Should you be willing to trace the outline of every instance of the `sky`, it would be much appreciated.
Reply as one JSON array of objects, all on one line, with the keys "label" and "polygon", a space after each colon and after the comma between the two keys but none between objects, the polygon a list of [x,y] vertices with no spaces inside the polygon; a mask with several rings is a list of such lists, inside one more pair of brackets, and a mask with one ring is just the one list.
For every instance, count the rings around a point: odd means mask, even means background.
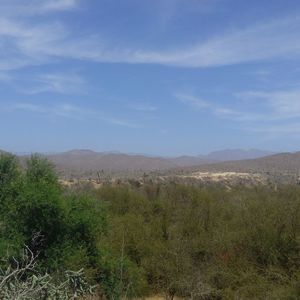
[{"label": "sky", "polygon": [[220,149],[237,148],[249,149],[254,148],[276,151],[300,151],[300,1],[282,0],[68,0],[0,0],[0,149],[16,152],[58,152],[73,149],[91,149],[97,151],[115,151],[169,156],[201,154]]}]

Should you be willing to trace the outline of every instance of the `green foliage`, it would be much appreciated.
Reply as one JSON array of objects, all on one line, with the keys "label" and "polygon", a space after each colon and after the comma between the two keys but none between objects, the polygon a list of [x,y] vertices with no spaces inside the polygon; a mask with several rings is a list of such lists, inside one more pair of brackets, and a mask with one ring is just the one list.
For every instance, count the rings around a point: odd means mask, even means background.
[{"label": "green foliage", "polygon": [[[6,218],[3,218],[0,227],[0,253],[3,258],[7,253],[12,257],[18,258],[18,254],[25,244],[30,248],[34,255],[38,255],[39,262],[38,267],[42,275],[49,271],[54,274],[63,272],[67,269],[79,269],[84,268],[90,280],[94,280],[95,269],[99,261],[100,252],[98,248],[98,242],[101,236],[105,232],[106,224],[105,210],[97,200],[88,197],[72,196],[65,196],[53,168],[45,159],[33,155],[28,161],[25,171],[21,172],[15,159],[11,156],[2,156],[0,160],[1,195],[3,199],[0,210]],[[5,204],[9,201],[9,205]]]},{"label": "green foliage", "polygon": [[47,160],[37,155],[32,155],[30,159],[27,162],[26,175],[26,179],[28,183],[39,184],[45,184],[48,186],[52,185],[58,187],[58,185],[57,176],[54,170],[54,166]]},{"label": "green foliage", "polygon": [[[84,268],[88,281],[99,284],[100,296],[111,299],[144,297],[149,294],[163,294],[168,298],[178,297],[200,299],[300,299],[300,188],[296,186],[281,186],[275,191],[268,187],[237,187],[230,190],[220,187],[201,187],[171,183],[160,184],[150,183],[102,187],[96,191],[86,186],[82,189],[65,189],[60,186],[52,165],[38,156],[31,156],[24,171],[13,156],[5,155],[0,157],[0,256],[4,257],[7,252],[12,261],[26,244],[38,258],[37,269],[41,282],[48,281],[50,277],[44,277],[48,271],[52,279],[65,282],[64,272],[71,269],[76,270]],[[34,277],[28,276],[29,283]]]},{"label": "green foliage", "polygon": [[1,208],[2,208],[4,203],[3,202],[8,200],[12,198],[16,195],[17,189],[17,185],[20,173],[19,170],[17,159],[12,155],[8,154],[1,154],[0,157],[0,198]]},{"label": "green foliage", "polygon": [[110,228],[105,243],[115,257],[120,257],[122,248],[124,251],[123,255],[138,267],[143,284],[142,293],[163,293],[168,297],[174,296],[203,299],[299,299],[298,271],[300,267],[300,191],[299,187],[283,186],[276,192],[267,187],[259,188],[237,188],[229,191],[219,187],[201,188],[168,184],[159,188],[152,184],[143,187],[113,187],[104,188],[97,191],[97,197],[107,204]]},{"label": "green foliage", "polygon": [[[17,231],[23,236],[25,244],[29,246],[35,253],[39,252],[42,259],[45,255],[45,251],[58,243],[64,231],[64,214],[62,202],[61,189],[58,183],[53,167],[45,160],[36,156],[32,156],[27,162],[26,172],[23,176],[23,185],[20,190],[19,196],[15,200],[15,207],[14,216],[12,220],[13,224],[10,226],[15,226]],[[42,241],[31,244],[32,239],[37,233],[42,237]]]}]

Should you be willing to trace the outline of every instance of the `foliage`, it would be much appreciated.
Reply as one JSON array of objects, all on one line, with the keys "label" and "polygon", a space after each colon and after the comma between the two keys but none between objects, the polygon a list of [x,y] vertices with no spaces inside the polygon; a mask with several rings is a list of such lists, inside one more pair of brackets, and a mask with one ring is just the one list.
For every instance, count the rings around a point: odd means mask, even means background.
[{"label": "foliage", "polygon": [[296,299],[300,296],[298,283],[300,262],[300,188],[292,186],[281,186],[277,192],[268,187],[253,188],[239,187],[229,191],[220,187],[200,188],[186,185],[168,184],[158,187],[150,183],[142,187],[105,187],[96,192],[98,198],[107,204],[110,221],[110,230],[105,242],[116,257],[120,256],[120,249],[124,249],[124,253],[138,268],[146,283],[142,288],[142,293],[162,293],[171,298],[175,296],[202,299]]},{"label": "foliage", "polygon": [[[168,298],[178,297],[198,299],[300,299],[300,186],[278,186],[275,191],[271,186],[251,187],[239,186],[229,189],[219,186],[201,186],[171,182],[159,183],[145,179],[141,184],[108,185],[95,190],[91,186],[62,188],[52,165],[36,155],[29,159],[24,171],[13,156],[0,156],[0,256],[5,258],[8,253],[9,262],[22,259],[18,256],[25,243],[38,259],[36,273],[30,274],[18,281],[20,285],[32,282],[34,275],[43,285],[46,281],[56,285],[67,281],[65,270],[78,270],[83,268],[89,284],[98,284],[100,297],[111,299],[143,297],[150,294],[163,294]],[[1,269],[8,266],[6,261],[0,264]]]}]

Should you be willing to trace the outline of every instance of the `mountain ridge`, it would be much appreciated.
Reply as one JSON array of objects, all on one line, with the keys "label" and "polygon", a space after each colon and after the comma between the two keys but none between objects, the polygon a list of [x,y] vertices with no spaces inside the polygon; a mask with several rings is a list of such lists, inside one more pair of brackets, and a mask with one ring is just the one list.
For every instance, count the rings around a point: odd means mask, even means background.
[{"label": "mountain ridge", "polygon": [[[274,152],[255,149],[250,149],[246,150],[240,149],[229,149],[221,150],[195,156],[184,155],[176,157],[148,156],[141,154],[129,154],[117,152],[98,152],[88,149],[73,149],[62,153],[40,154],[44,157],[50,160],[61,174],[94,174],[99,171],[118,172],[131,172],[140,171],[145,172],[169,170],[173,170],[181,168],[186,169],[220,170],[232,171],[237,170],[267,170],[279,168],[286,169],[295,169],[295,165],[291,162],[290,153],[284,153],[274,154]],[[23,160],[30,155],[18,156]],[[284,160],[284,162],[278,164],[277,160]],[[299,167],[300,165],[300,157],[299,159]]]},{"label": "mountain ridge", "polygon": [[300,151],[295,152],[286,152],[278,153],[271,155],[254,159],[249,159],[234,161],[225,161],[212,164],[208,164],[200,165],[196,167],[193,167],[189,170],[211,171],[209,172],[221,171],[248,172],[271,173],[275,174],[276,173],[287,173],[300,174]]}]

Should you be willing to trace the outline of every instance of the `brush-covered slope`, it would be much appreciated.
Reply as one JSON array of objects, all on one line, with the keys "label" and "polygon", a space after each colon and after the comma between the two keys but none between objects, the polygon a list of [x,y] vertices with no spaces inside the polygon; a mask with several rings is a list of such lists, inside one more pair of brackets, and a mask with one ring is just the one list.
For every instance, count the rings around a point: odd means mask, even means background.
[{"label": "brush-covered slope", "polygon": [[284,173],[300,173],[300,152],[296,152],[294,153],[281,153],[259,158],[255,159],[244,160],[236,161],[228,161],[219,163],[204,165],[193,168],[193,169],[209,171],[225,171],[248,172],[261,172]]},{"label": "brush-covered slope", "polygon": [[175,167],[174,163],[162,158],[153,157],[149,157],[141,155],[132,155],[116,153],[100,153],[89,150],[73,150],[68,152],[51,155],[47,155],[47,158],[55,164],[60,171],[68,172],[78,172],[82,173],[87,172],[94,172],[103,170],[106,171],[118,172],[129,171],[151,171],[171,168]]}]

